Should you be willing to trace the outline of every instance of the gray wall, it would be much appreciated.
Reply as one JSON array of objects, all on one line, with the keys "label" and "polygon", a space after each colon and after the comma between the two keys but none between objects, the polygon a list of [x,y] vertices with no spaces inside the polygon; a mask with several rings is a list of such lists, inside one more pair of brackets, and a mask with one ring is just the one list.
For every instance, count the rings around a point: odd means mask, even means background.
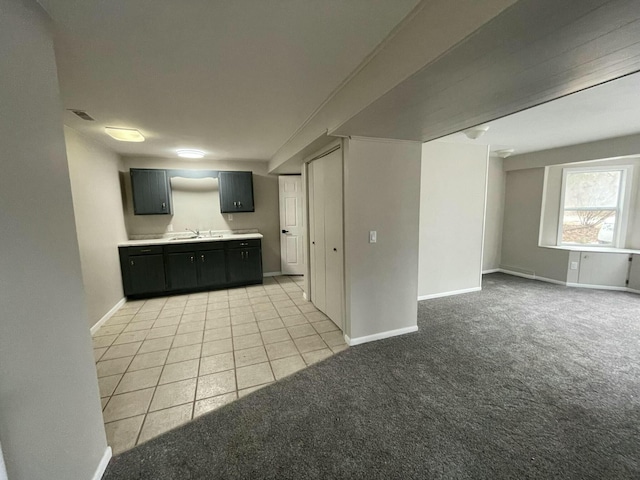
[{"label": "gray wall", "polygon": [[[416,326],[417,319],[418,249],[420,190],[421,147],[420,143],[365,139],[345,140],[345,247],[347,335],[354,338]],[[370,230],[377,230],[377,244],[368,243]]]},{"label": "gray wall", "polygon": [[88,323],[61,116],[62,108],[60,100],[55,61],[48,18],[36,2],[29,0],[0,0],[0,138],[3,171],[0,177],[0,221],[2,225],[0,265],[0,380],[0,440],[9,478],[15,480],[91,479],[107,447]]},{"label": "gray wall", "polygon": [[509,171],[506,175],[505,202],[501,258],[501,268],[531,275],[539,276],[564,282],[567,280],[567,264],[569,256],[569,252],[538,247],[538,243],[544,178],[544,167],[525,170]]},{"label": "gray wall", "polygon": [[121,190],[119,178],[120,157],[105,147],[95,143],[68,127],[64,128],[75,217],[83,279],[89,316],[89,325],[93,326],[123,298],[123,293],[117,243],[127,240],[124,219]]},{"label": "gray wall", "polygon": [[503,170],[503,159],[496,157],[490,157],[488,167],[487,191],[483,255],[482,270],[485,271],[499,268],[501,256],[503,219],[504,215],[504,197],[506,176]]},{"label": "gray wall", "polygon": [[449,143],[434,141],[422,145],[422,171],[420,201],[420,247],[418,296],[422,297],[481,287],[482,250],[488,152],[487,146]]},{"label": "gray wall", "polygon": [[[122,178],[125,185],[125,220],[129,235],[161,233],[166,233],[170,223],[176,233],[188,228],[206,230],[230,230],[256,228],[264,235],[263,244],[263,269],[265,273],[280,271],[280,240],[278,183],[277,176],[267,175],[267,162],[253,161],[222,161],[208,160],[186,161],[175,159],[167,159],[132,157],[124,157],[123,162],[123,171]],[[129,172],[129,168],[209,169],[214,170],[240,170],[253,172],[255,213],[234,213],[232,222],[228,220],[228,215],[220,212],[217,180],[191,181],[178,180],[173,191],[173,216],[161,215],[135,216],[133,210]]]}]

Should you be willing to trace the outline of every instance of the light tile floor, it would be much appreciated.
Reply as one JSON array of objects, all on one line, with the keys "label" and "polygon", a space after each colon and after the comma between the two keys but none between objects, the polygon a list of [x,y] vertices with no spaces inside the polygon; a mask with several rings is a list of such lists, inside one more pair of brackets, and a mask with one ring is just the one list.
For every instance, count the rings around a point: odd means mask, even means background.
[{"label": "light tile floor", "polygon": [[283,277],[266,278],[262,285],[128,302],[94,334],[93,344],[108,442],[115,453],[119,453],[291,374],[346,348],[342,334],[330,320],[302,297],[301,277]]}]

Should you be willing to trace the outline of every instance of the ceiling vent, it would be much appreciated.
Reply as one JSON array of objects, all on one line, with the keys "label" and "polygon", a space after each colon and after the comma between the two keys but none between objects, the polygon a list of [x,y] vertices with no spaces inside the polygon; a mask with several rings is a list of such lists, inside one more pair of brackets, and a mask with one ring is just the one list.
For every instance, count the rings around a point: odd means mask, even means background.
[{"label": "ceiling vent", "polygon": [[90,116],[86,111],[73,109],[69,109],[69,110],[80,118],[86,121],[95,121],[95,119]]}]

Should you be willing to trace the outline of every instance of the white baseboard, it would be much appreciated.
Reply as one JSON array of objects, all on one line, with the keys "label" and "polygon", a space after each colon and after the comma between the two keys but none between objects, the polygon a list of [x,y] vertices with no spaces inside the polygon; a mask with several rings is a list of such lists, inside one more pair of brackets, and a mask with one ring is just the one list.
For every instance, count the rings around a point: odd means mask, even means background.
[{"label": "white baseboard", "polygon": [[126,303],[126,297],[124,297],[114,305],[97,323],[92,326],[90,330],[92,335],[107,321],[111,318],[120,307]]},{"label": "white baseboard", "polygon": [[108,445],[99,464],[91,480],[101,480],[112,456],[112,450]]},{"label": "white baseboard", "polygon": [[569,287],[604,290],[617,291],[627,292],[634,293],[640,293],[640,291],[626,287],[613,286],[597,285],[590,284],[570,283],[565,284]]},{"label": "white baseboard", "polygon": [[418,325],[409,327],[383,332],[376,334],[360,337],[355,338],[351,338],[345,334],[344,337],[346,342],[349,346],[353,346],[362,344],[374,341],[411,333],[418,331]]},{"label": "white baseboard", "polygon": [[529,279],[542,281],[545,282],[565,286],[567,286],[567,283],[562,281],[557,280],[545,277],[538,276],[534,274],[528,274],[514,271],[500,268],[498,271],[509,275],[516,276]]},{"label": "white baseboard", "polygon": [[444,297],[449,296],[462,294],[480,291],[482,287],[474,287],[470,288],[458,290],[426,295],[418,297],[418,301]]},{"label": "white baseboard", "polygon": [[500,268],[493,268],[495,269],[491,269],[483,270],[482,272],[483,276],[485,274],[497,273],[501,271]]},{"label": "white baseboard", "polygon": [[281,276],[282,274],[283,273],[279,271],[277,272],[267,272],[263,273],[263,277],[268,277]]}]

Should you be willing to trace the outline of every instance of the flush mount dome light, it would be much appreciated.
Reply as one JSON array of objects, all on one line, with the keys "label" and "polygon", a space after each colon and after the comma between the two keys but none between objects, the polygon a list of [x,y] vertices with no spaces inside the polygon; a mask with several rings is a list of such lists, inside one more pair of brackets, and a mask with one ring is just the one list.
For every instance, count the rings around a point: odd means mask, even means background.
[{"label": "flush mount dome light", "polygon": [[193,149],[178,149],[177,152],[178,156],[183,157],[181,158],[199,159],[204,157],[205,153],[204,151]]},{"label": "flush mount dome light", "polygon": [[105,127],[106,133],[113,138],[119,141],[128,142],[144,142],[145,138],[138,130],[134,129],[123,128],[109,127]]},{"label": "flush mount dome light", "polygon": [[477,126],[479,127],[475,127],[465,130],[463,133],[470,139],[474,140],[479,138],[483,135],[489,130],[489,126]]},{"label": "flush mount dome light", "polygon": [[504,149],[500,150],[496,150],[494,153],[499,157],[504,159],[512,155],[515,151],[515,149]]}]

